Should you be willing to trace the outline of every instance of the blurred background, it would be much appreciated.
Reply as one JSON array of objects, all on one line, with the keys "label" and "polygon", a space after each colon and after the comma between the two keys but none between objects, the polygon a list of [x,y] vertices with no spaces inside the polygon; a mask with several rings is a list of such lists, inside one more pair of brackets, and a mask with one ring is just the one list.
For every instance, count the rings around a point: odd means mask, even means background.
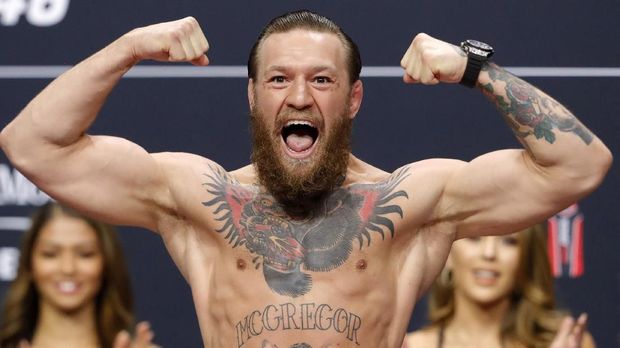
[{"label": "blurred background", "polygon": [[[360,158],[389,172],[407,163],[433,157],[472,159],[481,153],[519,145],[492,105],[479,92],[456,85],[416,86],[402,84],[398,67],[401,57],[416,33],[422,32],[455,44],[471,37],[494,45],[496,62],[548,92],[572,111],[620,157],[620,25],[620,4],[617,0],[581,1],[511,1],[493,2],[471,1],[311,1],[307,0],[217,1],[133,1],[5,0],[0,2],[0,127],[4,127],[53,77],[133,28],[192,15],[199,21],[211,45],[211,67],[194,69],[188,65],[142,64],[119,83],[90,132],[122,136],[140,144],[150,152],[167,151],[193,152],[212,159],[231,170],[248,163],[250,152],[245,70],[248,53],[261,28],[273,17],[290,10],[304,8],[314,10],[335,20],[359,44],[363,61],[364,102],[354,125],[354,153]],[[574,313],[589,312],[590,330],[599,347],[620,347],[620,198],[620,174],[616,164],[599,190],[579,203],[578,208],[556,219],[559,250],[583,241],[583,272],[577,271],[580,260],[569,252],[558,264],[557,292],[561,305]],[[139,319],[149,320],[156,333],[156,342],[165,347],[198,347],[202,345],[189,287],[176,269],[158,236],[142,229],[121,227],[121,236],[130,263]],[[19,254],[16,248],[33,209],[49,199],[21,176],[0,152],[0,300],[13,276]],[[425,304],[423,300],[416,310],[409,328],[417,328],[424,324]]]}]

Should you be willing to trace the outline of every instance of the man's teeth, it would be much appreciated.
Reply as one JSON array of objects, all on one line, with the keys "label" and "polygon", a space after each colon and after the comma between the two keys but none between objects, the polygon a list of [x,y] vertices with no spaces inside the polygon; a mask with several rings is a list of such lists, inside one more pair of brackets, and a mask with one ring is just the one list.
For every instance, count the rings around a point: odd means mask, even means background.
[{"label": "man's teeth", "polygon": [[499,276],[499,273],[494,271],[486,270],[477,270],[473,273],[476,277],[485,278],[495,278]]},{"label": "man's teeth", "polygon": [[297,125],[306,125],[312,127],[314,127],[313,124],[307,121],[297,120],[291,120],[293,121],[288,121],[286,124],[287,128],[288,126]]},{"label": "man's teeth", "polygon": [[66,282],[60,282],[59,285],[59,289],[64,292],[71,292],[76,290],[77,288],[77,284],[74,282],[64,281]]}]

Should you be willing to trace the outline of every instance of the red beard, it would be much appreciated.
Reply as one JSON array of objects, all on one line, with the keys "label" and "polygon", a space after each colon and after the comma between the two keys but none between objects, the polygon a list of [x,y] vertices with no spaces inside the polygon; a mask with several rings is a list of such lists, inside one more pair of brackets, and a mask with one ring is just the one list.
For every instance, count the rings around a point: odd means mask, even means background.
[{"label": "red beard", "polygon": [[343,113],[323,144],[316,144],[317,148],[309,161],[289,161],[285,163],[288,159],[281,156],[279,148],[281,140],[281,134],[273,135],[263,120],[266,119],[253,107],[250,119],[252,135],[252,161],[256,169],[260,183],[283,207],[291,215],[303,216],[308,214],[322,199],[325,195],[341,185],[345,178],[350,152],[350,143],[352,124],[352,120]]}]

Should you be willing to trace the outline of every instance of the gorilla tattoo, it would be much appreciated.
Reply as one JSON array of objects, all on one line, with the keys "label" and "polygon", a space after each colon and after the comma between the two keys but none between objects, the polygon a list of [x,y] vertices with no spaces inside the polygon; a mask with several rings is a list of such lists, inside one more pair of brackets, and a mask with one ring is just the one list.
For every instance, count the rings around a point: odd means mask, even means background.
[{"label": "gorilla tattoo", "polygon": [[213,167],[211,174],[205,174],[208,179],[203,185],[213,198],[202,203],[205,207],[214,207],[214,214],[223,225],[216,232],[222,233],[233,247],[245,246],[250,253],[257,255],[253,260],[256,268],[262,266],[265,279],[269,287],[278,294],[294,297],[300,296],[308,292],[312,286],[312,277],[301,269],[316,272],[328,272],[341,266],[349,257],[354,246],[354,240],[358,241],[360,250],[365,243],[369,246],[371,242],[371,232],[378,233],[383,240],[387,230],[393,238],[394,224],[386,215],[396,214],[403,218],[403,213],[401,207],[390,202],[398,197],[409,198],[404,190],[395,191],[395,187],[408,175],[408,167],[401,168],[384,181],[376,184],[354,184],[347,187],[341,187],[331,192],[311,214],[301,220],[292,219],[269,193],[262,191],[255,185],[242,185],[221,169]]}]

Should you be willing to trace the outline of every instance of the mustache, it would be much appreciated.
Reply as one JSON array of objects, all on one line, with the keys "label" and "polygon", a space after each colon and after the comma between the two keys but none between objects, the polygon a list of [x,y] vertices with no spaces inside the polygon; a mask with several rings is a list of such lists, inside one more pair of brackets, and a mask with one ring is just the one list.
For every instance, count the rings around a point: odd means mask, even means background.
[{"label": "mustache", "polygon": [[[350,141],[352,120],[341,115],[335,119],[331,132],[323,138],[323,142],[317,150],[312,163],[292,163],[278,152],[278,141],[276,137],[281,136],[282,127],[276,127],[273,131],[268,124],[268,119],[262,115],[258,109],[252,108],[250,122],[252,138],[252,162],[257,172],[260,185],[279,202],[287,213],[296,216],[303,216],[313,210],[321,201],[324,196],[340,185],[346,174],[350,152]],[[322,117],[316,115],[308,110],[283,110],[277,118],[286,122],[291,119],[306,120],[319,127],[323,124]]]},{"label": "mustache", "polygon": [[308,110],[299,110],[292,108],[287,108],[276,116],[276,120],[275,125],[278,130],[282,129],[288,121],[293,120],[307,121],[313,124],[316,128],[320,129],[323,125],[323,118],[319,115]]}]

